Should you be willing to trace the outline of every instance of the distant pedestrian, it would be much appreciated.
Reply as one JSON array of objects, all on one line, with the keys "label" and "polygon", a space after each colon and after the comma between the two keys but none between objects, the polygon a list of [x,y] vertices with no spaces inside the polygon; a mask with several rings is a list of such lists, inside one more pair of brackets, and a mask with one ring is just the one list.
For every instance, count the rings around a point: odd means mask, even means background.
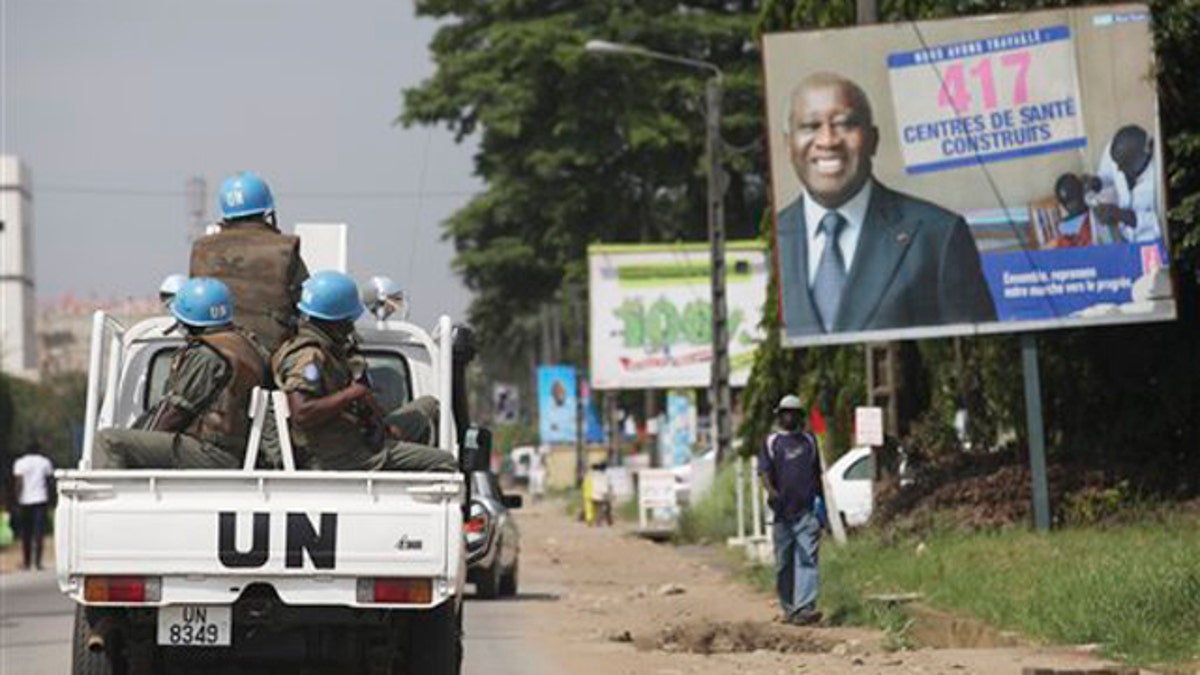
[{"label": "distant pedestrian", "polygon": [[529,459],[528,479],[530,495],[533,501],[539,501],[544,497],[547,477],[547,462],[548,446],[540,445],[534,447],[532,452],[528,455]]},{"label": "distant pedestrian", "polygon": [[51,496],[54,467],[50,459],[41,453],[41,449],[37,441],[31,441],[27,447],[26,452],[13,463],[13,473],[19,508],[19,523],[22,541],[23,559],[23,569],[29,570],[32,564],[42,570],[43,546],[46,521],[46,513]]},{"label": "distant pedestrian", "polygon": [[818,498],[823,498],[818,442],[814,435],[805,431],[803,425],[804,408],[796,395],[787,395],[781,399],[776,409],[779,430],[769,436],[759,454],[758,469],[769,496],[768,503],[773,513],[773,537],[776,565],[776,587],[785,621],[799,625],[807,625],[819,622],[823,616],[816,608],[819,585],[818,553],[821,528],[815,505]]},{"label": "distant pedestrian", "polygon": [[603,462],[592,465],[588,477],[590,484],[590,495],[593,517],[589,522],[590,526],[602,524],[609,526],[613,525],[610,484],[607,472],[607,463]]}]

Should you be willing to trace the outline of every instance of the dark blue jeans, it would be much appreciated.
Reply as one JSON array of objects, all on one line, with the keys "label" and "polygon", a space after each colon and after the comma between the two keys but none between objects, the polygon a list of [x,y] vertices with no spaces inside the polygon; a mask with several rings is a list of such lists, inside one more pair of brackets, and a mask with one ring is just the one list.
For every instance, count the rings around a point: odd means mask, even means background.
[{"label": "dark blue jeans", "polygon": [[19,509],[24,568],[29,569],[34,562],[38,570],[42,568],[43,541],[45,531],[47,503],[27,505],[20,505]]},{"label": "dark blue jeans", "polygon": [[816,516],[810,511],[806,511],[793,521],[778,521],[773,524],[773,539],[776,567],[776,587],[782,610],[787,617],[791,617],[804,610],[815,610],[819,587],[818,572],[818,553],[821,528]]}]

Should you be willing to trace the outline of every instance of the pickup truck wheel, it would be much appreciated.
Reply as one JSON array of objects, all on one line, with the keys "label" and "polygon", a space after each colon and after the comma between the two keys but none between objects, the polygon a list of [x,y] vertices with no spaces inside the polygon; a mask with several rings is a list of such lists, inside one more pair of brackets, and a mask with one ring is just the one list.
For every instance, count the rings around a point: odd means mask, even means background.
[{"label": "pickup truck wheel", "polygon": [[518,592],[519,568],[519,562],[514,560],[513,566],[508,571],[504,573],[500,580],[499,591],[501,596],[510,597],[516,596]]},{"label": "pickup truck wheel", "polygon": [[85,643],[89,630],[89,626],[84,607],[77,605],[74,623],[72,669],[72,675],[115,675],[108,652],[93,653],[87,650]]},{"label": "pickup truck wheel", "polygon": [[461,611],[452,597],[440,606],[414,617],[410,624],[408,649],[405,656],[406,666],[405,675],[459,675],[462,661],[462,620]]},{"label": "pickup truck wheel", "polygon": [[501,592],[502,582],[502,569],[498,558],[490,568],[482,570],[475,583],[476,587],[476,593],[480,598],[489,599],[496,598]]}]

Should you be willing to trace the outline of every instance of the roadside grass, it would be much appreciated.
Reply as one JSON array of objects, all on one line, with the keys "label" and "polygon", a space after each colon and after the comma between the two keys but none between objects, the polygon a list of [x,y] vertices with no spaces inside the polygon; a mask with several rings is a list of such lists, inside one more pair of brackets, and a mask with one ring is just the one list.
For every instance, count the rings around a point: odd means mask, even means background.
[{"label": "roadside grass", "polygon": [[[820,606],[826,615],[825,620],[832,625],[855,625],[872,627],[886,632],[885,648],[896,650],[914,647],[905,635],[911,619],[897,606],[867,602],[863,593],[848,575],[830,575],[827,564],[822,568]],[[741,579],[763,593],[775,594],[775,573],[772,566],[754,563],[739,554],[735,554],[742,566]]]},{"label": "roadside grass", "polygon": [[[846,547],[835,546],[827,537],[821,548],[821,607],[830,623],[873,626],[887,631],[894,646],[903,648],[908,619],[902,610],[866,600],[869,595],[918,591],[927,604],[980,620],[996,628],[1016,631],[1037,640],[1068,644],[1100,644],[1105,656],[1138,665],[1170,666],[1200,661],[1200,514],[1173,512],[1165,506],[1132,510],[1117,525],[1065,528],[1046,535],[1019,528],[979,533],[936,530],[921,538],[884,539],[878,531],[857,532]],[[718,475],[712,491],[681,515],[677,541],[681,543],[718,543],[735,533],[733,470],[726,466]],[[765,592],[773,592],[774,580],[771,566],[744,565],[742,579]]]},{"label": "roadside grass", "polygon": [[993,626],[1058,643],[1102,645],[1106,656],[1141,665],[1178,663],[1200,658],[1200,516],[1166,516],[1157,521],[1106,528],[1066,529],[1047,535],[1021,530],[969,534],[945,532],[886,546],[875,533],[865,533],[845,547],[822,546],[822,600],[832,617],[852,623],[872,623],[862,598],[873,593],[920,592],[929,604],[971,615]]},{"label": "roadside grass", "polygon": [[638,507],[638,503],[636,499],[630,499],[617,502],[614,507],[614,517],[618,522],[633,523],[637,523],[639,519]]},{"label": "roadside grass", "polygon": [[712,486],[702,499],[681,511],[675,540],[679,543],[700,544],[719,543],[736,534],[736,473],[733,463],[728,463],[717,472]]},{"label": "roadside grass", "polygon": [[562,503],[565,514],[574,519],[582,518],[582,489],[571,486],[570,487],[552,488],[546,489],[546,499],[551,500],[558,500]]}]

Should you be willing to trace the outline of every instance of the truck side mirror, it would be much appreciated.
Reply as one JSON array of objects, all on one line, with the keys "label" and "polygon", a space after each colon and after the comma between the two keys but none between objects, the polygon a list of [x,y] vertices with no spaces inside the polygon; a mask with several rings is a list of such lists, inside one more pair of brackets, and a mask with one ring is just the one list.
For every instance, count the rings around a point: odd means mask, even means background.
[{"label": "truck side mirror", "polygon": [[489,470],[492,445],[492,435],[490,429],[485,427],[469,426],[465,435],[460,461],[460,467],[464,473],[470,473]]}]

